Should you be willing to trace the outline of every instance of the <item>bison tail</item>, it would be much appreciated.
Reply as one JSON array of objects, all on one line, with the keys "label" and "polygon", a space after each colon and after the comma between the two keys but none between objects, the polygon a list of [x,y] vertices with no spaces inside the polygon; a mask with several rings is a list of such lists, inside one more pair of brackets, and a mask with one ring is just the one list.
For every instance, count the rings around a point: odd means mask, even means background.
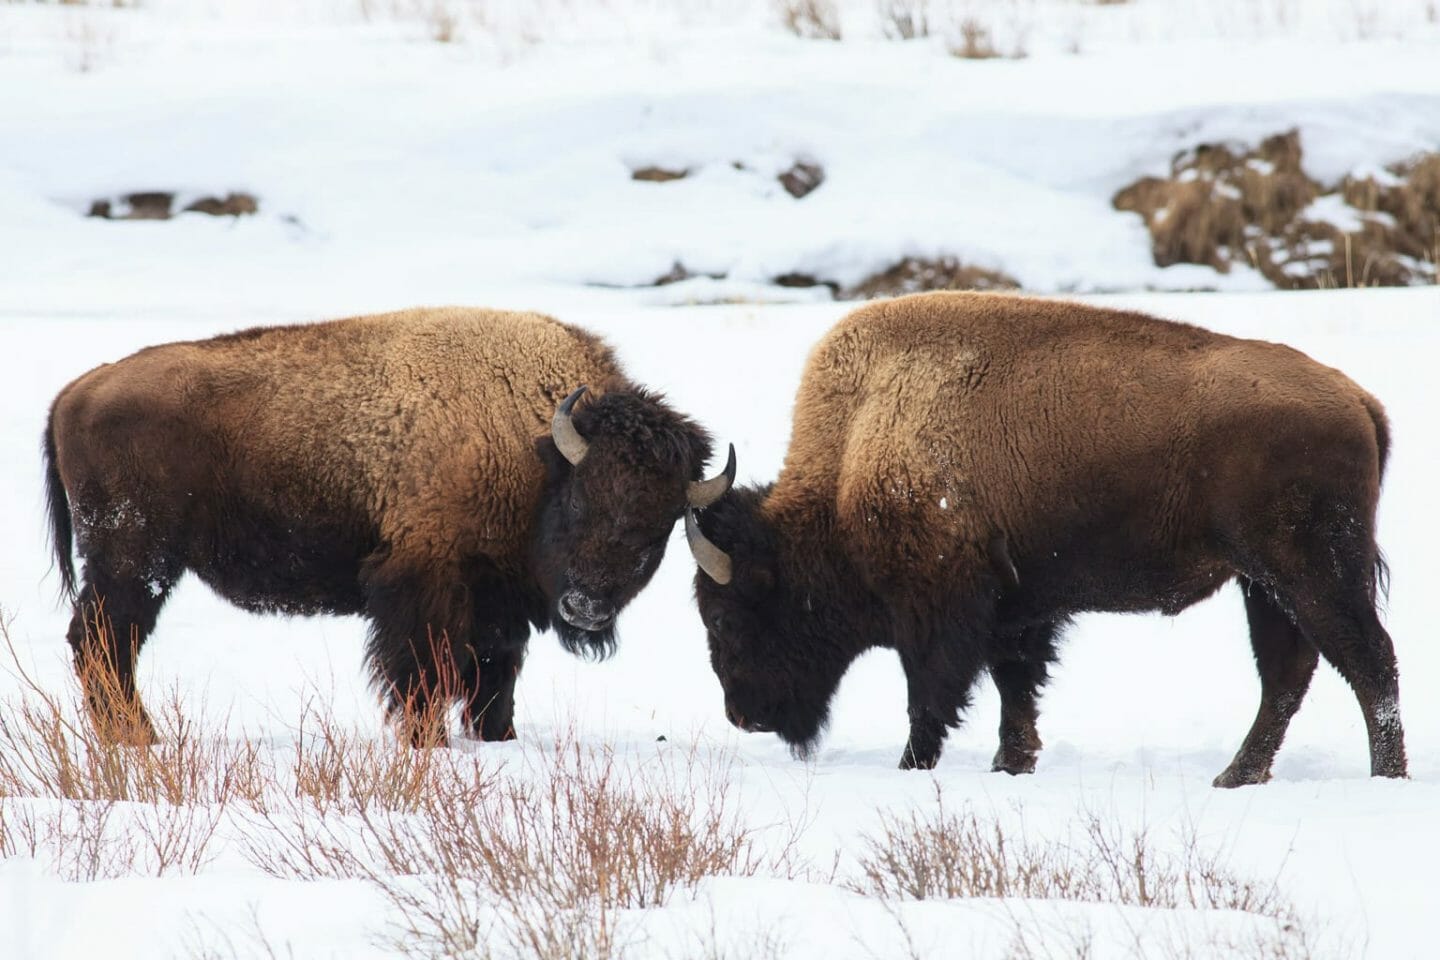
[{"label": "bison tail", "polygon": [[63,596],[68,599],[73,599],[76,593],[76,575],[73,560],[73,529],[69,501],[57,464],[54,428],[54,413],[52,408],[43,439],[43,458],[46,476],[45,481],[47,506],[49,515],[50,537],[56,564],[60,572]]},{"label": "bison tail", "polygon": [[[1379,476],[1383,483],[1391,443],[1388,419],[1379,401],[1367,394],[1363,394],[1363,401],[1374,427],[1377,445]],[[1388,564],[1377,545],[1372,573],[1371,594],[1376,599],[1383,597],[1388,600],[1390,584],[1390,572]]]},{"label": "bison tail", "polygon": [[1373,567],[1371,588],[1372,598],[1378,603],[1381,598],[1388,602],[1390,587],[1390,571],[1389,566],[1382,552],[1377,547]]},{"label": "bison tail", "polygon": [[1364,404],[1374,426],[1378,451],[1379,470],[1382,481],[1388,459],[1390,444],[1390,436],[1388,419],[1383,409],[1377,400],[1367,394],[1364,397]]}]

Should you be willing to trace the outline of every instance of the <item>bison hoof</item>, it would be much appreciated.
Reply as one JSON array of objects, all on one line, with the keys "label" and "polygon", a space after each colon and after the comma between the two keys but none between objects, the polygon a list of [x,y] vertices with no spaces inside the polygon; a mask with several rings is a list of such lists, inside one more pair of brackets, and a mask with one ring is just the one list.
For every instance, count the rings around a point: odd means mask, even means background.
[{"label": "bison hoof", "polygon": [[1257,785],[1267,782],[1270,778],[1269,769],[1259,770],[1252,768],[1241,767],[1233,764],[1214,779],[1213,787],[1229,789],[1249,785]]},{"label": "bison hoof", "polygon": [[931,770],[937,765],[939,758],[938,754],[933,756],[929,755],[917,756],[907,749],[902,756],[898,766],[902,770]]},{"label": "bison hoof", "polygon": [[992,772],[1004,772],[1011,775],[1033,774],[1036,764],[1036,757],[1032,755],[1009,755],[997,754],[992,765]]}]

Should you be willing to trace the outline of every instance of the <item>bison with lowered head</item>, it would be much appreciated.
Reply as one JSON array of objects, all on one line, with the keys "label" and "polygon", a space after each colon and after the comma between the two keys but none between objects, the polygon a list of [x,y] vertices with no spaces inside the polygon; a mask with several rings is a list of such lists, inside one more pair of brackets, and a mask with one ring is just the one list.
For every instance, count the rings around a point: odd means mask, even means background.
[{"label": "bison with lowered head", "polygon": [[912,296],[865,306],[842,320],[812,351],[797,398],[790,450],[775,484],[731,491],[685,525],[697,561],[696,594],[729,719],[744,730],[774,731],[801,753],[814,745],[843,672],[858,655],[873,646],[897,649],[907,678],[910,732],[901,767],[933,767],[978,675],[987,669],[1001,693],[1000,745],[993,768],[1013,773],[1031,772],[1039,749],[1036,702],[1063,626],[1080,611],[1180,611],[1236,579],[1241,581],[1262,692],[1258,716],[1218,786],[1262,783],[1321,654],[1341,672],[1357,696],[1367,726],[1373,775],[1406,775],[1394,653],[1374,606],[1384,568],[1373,534],[1388,438],[1381,404],[1342,374],[1282,345],[1238,339],[1134,313],[1003,295],[949,293]]},{"label": "bison with lowered head", "polygon": [[615,615],[651,579],[682,509],[717,497],[730,479],[698,480],[711,448],[707,432],[625,377],[607,344],[583,331],[537,314],[451,308],[414,310],[307,325],[256,329],[203,341],[160,345],[88,372],[62,390],[52,408],[44,443],[53,538],[65,588],[73,596],[72,536],[85,565],[68,635],[93,716],[102,730],[128,740],[154,737],[133,685],[134,660],[173,585],[189,569],[231,602],[260,612],[361,614],[370,620],[368,659],[390,709],[416,744],[444,738],[436,717],[449,700],[460,699],[473,732],[487,741],[513,737],[513,691],[531,629],[553,627],[568,650],[602,656],[613,648]]}]

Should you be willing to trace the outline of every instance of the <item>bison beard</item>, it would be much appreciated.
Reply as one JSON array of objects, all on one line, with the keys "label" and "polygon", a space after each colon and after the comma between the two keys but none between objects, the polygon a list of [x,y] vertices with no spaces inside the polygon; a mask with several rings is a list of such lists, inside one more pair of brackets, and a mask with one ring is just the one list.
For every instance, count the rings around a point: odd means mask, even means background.
[{"label": "bison beard", "polygon": [[[568,651],[599,658],[615,649],[614,617],[652,577],[675,520],[687,506],[709,503],[734,475],[700,481],[711,440],[702,428],[623,376],[608,347],[589,334],[542,316],[443,307],[244,333],[152,348],[79,377],[56,398],[44,443],[51,531],[63,585],[73,595],[72,537],[85,564],[68,636],[96,726],[113,739],[146,742],[155,736],[134,686],[134,662],[174,583],[189,569],[232,603],[259,612],[360,614],[369,620],[368,662],[389,714],[417,745],[443,743],[445,707],[458,700],[472,731],[486,741],[513,737],[514,688],[531,631],[553,626]],[[556,408],[555,394],[591,382],[573,392]]]},{"label": "bison beard", "polygon": [[858,655],[876,646],[896,649],[906,676],[911,731],[900,766],[933,767],[949,728],[959,724],[978,676],[988,670],[1001,696],[1000,742],[993,769],[1013,773],[1033,772],[1039,748],[1037,699],[1056,657],[1055,640],[1073,615],[1087,611],[1177,613],[1234,580],[1241,582],[1262,694],[1252,729],[1216,786],[1262,783],[1322,655],[1350,684],[1365,717],[1373,776],[1406,775],[1394,648],[1374,609],[1386,571],[1374,538],[1374,518],[1390,438],[1380,403],[1341,374],[1283,346],[1233,338],[1136,314],[1051,301],[980,294],[929,294],[870,304],[844,318],[812,351],[796,402],[790,449],[778,481],[766,487],[733,490],[705,512],[686,514],[687,536],[699,567],[694,586],[728,718],[743,729],[776,732],[802,756],[814,746],[843,673]]}]

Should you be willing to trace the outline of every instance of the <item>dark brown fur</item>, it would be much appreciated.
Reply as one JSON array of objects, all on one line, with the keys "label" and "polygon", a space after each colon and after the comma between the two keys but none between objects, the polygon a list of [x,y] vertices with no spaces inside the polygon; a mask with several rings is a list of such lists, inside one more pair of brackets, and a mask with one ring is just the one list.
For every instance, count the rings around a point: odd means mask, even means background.
[{"label": "dark brown fur", "polygon": [[[118,676],[122,704],[93,684],[87,692],[99,723],[127,709],[141,717],[139,737],[151,736],[133,688],[133,661],[172,586],[187,568],[234,604],[262,612],[362,614],[371,621],[369,659],[392,713],[410,716],[452,696],[465,701],[474,730],[487,740],[512,736],[513,690],[530,630],[554,627],[570,650],[604,656],[613,646],[613,617],[650,578],[710,448],[705,431],[626,379],[607,345],[590,334],[540,315],[446,307],[296,326],[255,329],[213,339],[155,346],[81,376],[57,396],[45,438],[50,520],[64,587],[73,594],[72,529],[85,567],[69,635],[81,673],[105,660]],[[550,422],[560,401],[581,383],[591,388],[572,418],[590,450],[573,468],[550,439]],[[556,602],[577,597],[593,620],[578,627]]]},{"label": "dark brown fur", "polygon": [[1321,653],[1353,686],[1368,725],[1374,774],[1405,775],[1393,647],[1375,613],[1376,583],[1384,568],[1372,533],[1389,433],[1380,404],[1342,374],[1282,345],[1242,340],[1129,312],[1002,295],[941,293],[874,303],[849,314],[812,351],[796,403],[791,445],[781,475],[770,487],[733,491],[700,517],[703,533],[733,559],[734,579],[726,586],[697,573],[697,596],[731,719],[750,729],[775,730],[802,751],[818,737],[840,677],[855,656],[875,645],[897,649],[908,679],[912,734],[901,765],[932,766],[979,673],[988,669],[1002,694],[1001,742],[995,769],[1030,771],[1039,747],[1035,703],[1063,624],[1080,611],[1181,611],[1237,577],[1244,585],[1263,693],[1253,730],[1219,785],[1262,782]]}]

